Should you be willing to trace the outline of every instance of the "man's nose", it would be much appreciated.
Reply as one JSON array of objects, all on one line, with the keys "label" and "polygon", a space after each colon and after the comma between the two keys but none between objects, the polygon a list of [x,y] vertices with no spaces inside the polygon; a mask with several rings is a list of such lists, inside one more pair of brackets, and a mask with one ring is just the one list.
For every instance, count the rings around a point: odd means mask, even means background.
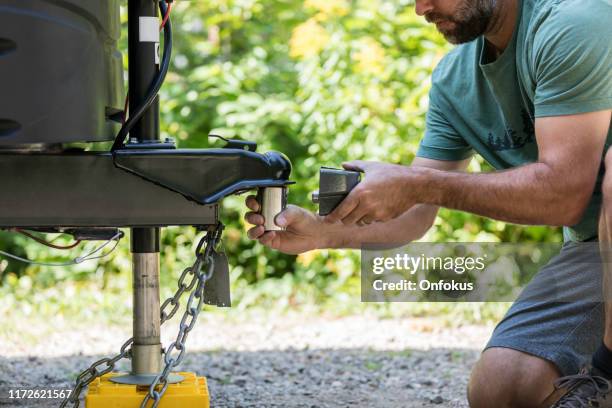
[{"label": "man's nose", "polygon": [[416,5],[415,10],[417,15],[422,16],[433,10],[432,0],[416,0]]}]

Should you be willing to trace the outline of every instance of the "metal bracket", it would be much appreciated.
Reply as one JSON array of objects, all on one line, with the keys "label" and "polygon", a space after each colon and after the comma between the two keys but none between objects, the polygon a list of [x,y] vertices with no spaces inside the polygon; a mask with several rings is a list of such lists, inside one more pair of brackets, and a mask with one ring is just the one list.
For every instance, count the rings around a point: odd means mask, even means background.
[{"label": "metal bracket", "polygon": [[235,149],[246,150],[251,152],[255,152],[257,148],[257,143],[252,141],[248,141],[235,139],[228,139],[219,135],[212,135],[212,134],[207,137],[212,138],[217,138],[226,142],[226,144],[223,148],[231,149]]},{"label": "metal bracket", "polygon": [[207,304],[219,307],[231,307],[230,281],[229,272],[229,266],[227,256],[222,252],[219,253],[215,251],[213,253],[215,269],[210,279],[206,283],[204,290],[204,302]]},{"label": "metal bracket", "polygon": [[291,163],[283,153],[271,152],[263,154],[237,149],[222,148],[224,149],[187,149],[165,150],[119,150],[114,152],[114,162],[117,167],[178,193],[200,204],[214,204],[227,196],[238,192],[262,187],[285,186],[294,182],[287,181],[291,171]]}]

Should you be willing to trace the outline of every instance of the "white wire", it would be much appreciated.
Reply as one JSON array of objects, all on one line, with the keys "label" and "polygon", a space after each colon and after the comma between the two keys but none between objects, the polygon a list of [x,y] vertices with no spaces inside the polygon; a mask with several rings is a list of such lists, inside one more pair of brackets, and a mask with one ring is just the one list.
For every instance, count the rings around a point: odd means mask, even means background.
[{"label": "white wire", "polygon": [[[72,261],[64,263],[50,263],[33,261],[8,253],[4,251],[0,250],[0,254],[13,259],[30,264],[34,265],[47,266],[58,267],[65,266],[69,266],[79,264],[89,260],[99,259],[107,256],[115,250],[123,234],[120,230],[119,232],[112,237],[102,245],[86,254],[86,255],[74,258]],[[115,241],[115,245],[106,253],[98,256],[90,257],[92,255],[100,251],[108,245],[111,241]]]}]

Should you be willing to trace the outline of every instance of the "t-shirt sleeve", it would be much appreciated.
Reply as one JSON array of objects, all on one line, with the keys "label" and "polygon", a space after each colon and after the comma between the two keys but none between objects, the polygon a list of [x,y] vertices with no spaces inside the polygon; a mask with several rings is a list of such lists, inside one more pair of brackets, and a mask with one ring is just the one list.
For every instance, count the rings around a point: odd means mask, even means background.
[{"label": "t-shirt sleeve", "polygon": [[420,143],[416,156],[420,157],[438,160],[453,161],[460,161],[473,156],[473,151],[469,144],[461,137],[449,121],[447,115],[450,109],[445,102],[434,83],[429,94],[429,108],[426,117],[426,125],[425,134]]},{"label": "t-shirt sleeve", "polygon": [[610,44],[612,37],[612,3],[605,0],[587,0],[583,2],[560,2],[552,9],[551,13],[539,29],[534,39],[534,70],[536,86],[534,105],[536,117],[567,115],[598,111],[612,108],[612,54]]}]

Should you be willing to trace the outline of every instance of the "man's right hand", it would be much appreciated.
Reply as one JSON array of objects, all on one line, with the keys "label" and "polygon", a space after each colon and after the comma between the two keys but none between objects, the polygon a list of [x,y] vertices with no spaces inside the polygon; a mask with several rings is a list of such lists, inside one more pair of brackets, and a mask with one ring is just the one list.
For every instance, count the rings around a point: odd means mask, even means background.
[{"label": "man's right hand", "polygon": [[245,220],[249,223],[255,226],[248,231],[249,238],[256,239],[262,244],[276,250],[290,254],[297,254],[319,248],[326,247],[330,234],[325,231],[331,229],[330,223],[324,223],[322,217],[312,213],[300,207],[292,205],[288,205],[286,210],[276,216],[275,223],[279,226],[286,229],[282,231],[264,231],[264,217],[257,212],[261,209],[254,195],[246,198],[246,206],[253,211],[245,214]]}]

